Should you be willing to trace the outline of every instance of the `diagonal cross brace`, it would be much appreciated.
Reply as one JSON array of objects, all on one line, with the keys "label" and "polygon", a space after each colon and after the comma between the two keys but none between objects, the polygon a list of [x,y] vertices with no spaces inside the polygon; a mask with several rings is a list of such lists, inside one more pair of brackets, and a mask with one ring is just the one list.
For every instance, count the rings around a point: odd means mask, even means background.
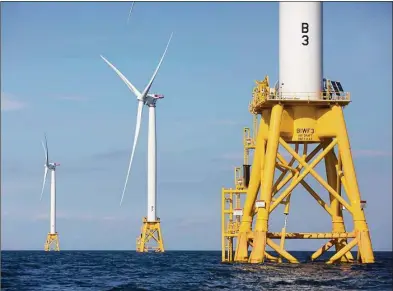
[{"label": "diagonal cross brace", "polygon": [[337,143],[337,139],[334,139],[314,161],[312,161],[310,165],[305,162],[281,137],[280,142],[284,148],[298,160],[298,161],[305,169],[298,177],[275,201],[271,206],[269,210],[270,213],[277,207],[280,202],[288,196],[291,192],[304,178],[310,172],[317,180],[319,182],[334,196],[338,199],[340,203],[346,207],[348,211],[352,212],[352,210],[348,203],[319,176],[313,169],[324,157]]},{"label": "diagonal cross brace", "polygon": [[302,180],[300,182],[302,185],[310,194],[318,203],[323,209],[331,215],[332,215],[332,211],[331,209],[325,201],[318,195],[306,181]]},{"label": "diagonal cross brace", "polygon": [[[283,179],[285,175],[283,172],[279,178],[278,178],[273,187],[272,190],[274,194],[273,196],[279,192],[288,182],[294,176],[294,172],[291,172],[283,181]],[[323,148],[322,144],[320,144],[306,157],[305,161],[306,163],[308,162],[315,157],[315,156],[319,151],[319,150]],[[302,165],[298,165],[295,169],[295,170],[300,172],[300,171],[303,167]]]},{"label": "diagonal cross brace", "polygon": [[[332,141],[316,159],[309,165],[305,161],[280,137],[280,143],[290,154],[294,156],[299,163],[305,168],[305,171],[301,174],[297,180],[302,176],[302,179],[309,173],[331,194],[351,213],[353,212],[351,207],[332,187],[313,169],[322,159],[337,143],[337,139],[335,137]],[[287,191],[284,191],[285,197],[287,196]],[[299,181],[296,185],[300,182]]]}]

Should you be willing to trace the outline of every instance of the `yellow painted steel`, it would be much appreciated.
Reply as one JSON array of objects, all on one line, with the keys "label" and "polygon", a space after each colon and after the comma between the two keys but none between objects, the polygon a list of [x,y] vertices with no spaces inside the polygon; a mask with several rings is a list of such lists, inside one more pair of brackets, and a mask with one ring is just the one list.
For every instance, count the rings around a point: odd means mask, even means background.
[{"label": "yellow painted steel", "polygon": [[252,135],[250,129],[251,128],[245,127],[244,129],[243,136],[244,156],[244,160],[243,164],[248,166],[249,162],[249,158],[250,150],[255,149],[256,143],[254,136],[257,136],[258,120],[258,115],[254,113],[253,118],[253,136]]},{"label": "yellow painted steel", "polygon": [[[341,189],[340,180],[336,174],[336,163],[338,166],[338,162],[335,158],[334,152],[329,152],[325,159],[325,165],[328,183],[341,197]],[[345,225],[344,223],[342,210],[340,207],[339,201],[332,195],[329,195],[331,207],[332,227],[332,231],[337,233],[345,233],[346,231]],[[343,239],[339,240],[336,240],[334,245],[335,245],[336,252],[340,250],[347,244],[347,239]],[[349,262],[353,261],[353,257],[351,253],[347,252],[344,256],[340,257],[342,262]]]},{"label": "yellow painted steel", "polygon": [[54,234],[48,233],[46,241],[44,246],[44,250],[47,251],[60,251],[59,242],[59,237],[57,232]]},{"label": "yellow painted steel", "polygon": [[319,249],[312,254],[314,255],[311,255],[311,260],[313,261],[317,259],[319,257],[324,253],[329,250],[332,246],[336,244],[336,239],[332,239],[325,244]]},{"label": "yellow painted steel", "polygon": [[[157,252],[164,252],[164,246],[162,234],[160,224],[160,218],[153,222],[148,222],[145,216],[144,218],[140,236],[136,239],[136,252],[147,252],[150,250]],[[155,246],[150,246],[148,245],[150,241],[155,241]]]},{"label": "yellow painted steel", "polygon": [[245,181],[243,181],[243,177],[241,175],[241,169],[240,167],[236,167],[235,170],[235,184],[234,182],[236,189],[243,189],[245,184]]},{"label": "yellow painted steel", "polygon": [[272,109],[267,139],[266,152],[266,156],[264,159],[263,171],[259,171],[261,178],[261,200],[265,202],[265,207],[258,208],[254,234],[254,246],[251,252],[250,259],[250,263],[259,263],[264,261],[267,239],[266,235],[268,230],[268,222],[270,206],[272,195],[273,180],[275,171],[276,159],[279,143],[279,137],[283,107],[281,104],[276,104]]},{"label": "yellow painted steel", "polygon": [[[370,235],[363,208],[351,152],[343,111],[343,107],[350,103],[350,96],[348,92],[337,96],[321,93],[321,100],[300,100],[287,95],[283,98],[269,87],[269,78],[267,75],[263,81],[257,81],[249,108],[254,117],[253,136],[246,127],[243,134],[244,156],[244,165],[248,164],[250,150],[254,150],[249,183],[247,188],[241,177],[239,167],[235,171],[235,189],[222,188],[222,262],[238,262],[261,263],[266,259],[270,261],[279,263],[285,260],[292,263],[298,263],[298,260],[285,249],[285,239],[320,239],[328,241],[310,257],[315,260],[334,246],[335,251],[327,263],[341,262],[346,263],[357,261],[361,263],[374,263],[374,257]],[[287,232],[287,223],[293,191],[299,184],[316,200],[330,218],[332,224],[331,233]],[[285,225],[280,232],[274,232],[269,229],[269,217],[279,204],[284,204]],[[308,176],[313,177],[325,190],[317,193],[304,179]],[[352,217],[353,230],[347,231],[344,220],[343,209]],[[325,176],[318,174],[315,167],[324,161]],[[358,249],[358,256],[356,260],[352,256],[351,250],[355,245]],[[244,204],[239,206],[241,194],[245,196]],[[277,257],[268,252],[268,247],[277,253]],[[274,176],[277,168],[281,173],[278,178]],[[303,147],[303,154],[299,153],[299,147]],[[286,153],[279,152],[280,145]],[[280,240],[278,245],[272,240]],[[285,157],[290,155],[289,163]],[[261,117],[257,126],[259,116]]]}]

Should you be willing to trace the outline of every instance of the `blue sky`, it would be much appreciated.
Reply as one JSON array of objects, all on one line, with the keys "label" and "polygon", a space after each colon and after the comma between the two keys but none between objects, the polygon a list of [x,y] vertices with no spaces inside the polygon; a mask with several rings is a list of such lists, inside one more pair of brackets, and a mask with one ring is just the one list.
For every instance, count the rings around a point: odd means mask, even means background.
[{"label": "blue sky", "polygon": [[[131,3],[21,2],[1,4],[1,122],[2,135],[1,216],[1,241],[3,249],[42,249],[49,227],[49,183],[40,202],[44,157],[41,145],[42,133],[47,132],[51,161],[61,163],[57,173],[57,225],[62,249],[135,249],[135,241],[146,213],[147,114],[144,114],[141,133],[127,192],[121,208],[119,203],[133,140],[137,103],[134,96],[109,67],[99,58],[101,53],[121,70],[138,89],[142,90],[152,74],[172,30],[174,35],[166,57],[151,92],[166,94],[157,106],[158,154],[158,214],[161,218],[166,249],[220,249],[220,198],[222,186],[233,187],[233,167],[242,164],[242,127],[251,125],[252,118],[247,109],[255,81],[268,74],[274,84],[278,74],[278,3],[136,3],[129,25],[125,24]],[[391,118],[392,78],[392,24],[391,3],[324,3],[324,76],[341,81],[345,90],[350,91],[353,102],[344,110],[362,196],[368,203],[366,212],[375,250],[392,250],[392,122]],[[301,190],[293,203],[287,231],[330,231],[330,221],[317,204]],[[288,249],[317,249],[322,241],[289,241]],[[281,229],[284,218],[278,214],[271,224],[276,231]],[[305,214],[304,207],[312,209]]]}]

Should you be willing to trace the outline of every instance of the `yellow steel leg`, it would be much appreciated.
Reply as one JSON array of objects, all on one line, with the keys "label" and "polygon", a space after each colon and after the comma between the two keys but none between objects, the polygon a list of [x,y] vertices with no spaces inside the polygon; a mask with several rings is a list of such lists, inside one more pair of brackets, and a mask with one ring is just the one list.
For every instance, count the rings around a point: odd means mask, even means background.
[{"label": "yellow steel leg", "polygon": [[261,180],[263,181],[261,195],[261,200],[265,201],[265,208],[258,208],[257,214],[257,218],[255,226],[254,242],[254,246],[250,256],[250,263],[259,263],[264,262],[266,243],[266,236],[268,229],[269,210],[272,196],[272,190],[276,160],[279,143],[280,133],[280,127],[283,108],[282,104],[278,104],[273,107],[270,119],[266,155]]},{"label": "yellow steel leg", "polygon": [[49,251],[53,250],[56,251],[60,251],[59,244],[59,239],[57,231],[55,234],[48,233],[44,248],[45,251]]},{"label": "yellow steel leg", "polygon": [[229,242],[228,255],[229,261],[232,262],[233,260],[233,237],[231,237],[230,239],[229,237]]},{"label": "yellow steel leg", "polygon": [[340,155],[342,160],[343,169],[348,189],[348,193],[347,194],[351,202],[355,232],[359,233],[358,249],[362,263],[374,263],[374,257],[371,240],[364,213],[361,207],[361,199],[359,190],[354,166],[344,117],[342,107],[335,105],[337,106],[333,106],[332,110],[339,123],[337,130],[337,135]]},{"label": "yellow steel leg", "polygon": [[148,252],[149,249],[148,244],[152,239],[156,242],[156,246],[151,248],[153,250],[156,252],[164,252],[164,247],[162,235],[160,225],[160,221],[158,218],[156,221],[152,222],[148,222],[146,218],[146,216],[143,221],[143,224],[141,236],[138,238],[136,251],[139,252]]},{"label": "yellow steel leg", "polygon": [[[330,208],[332,216],[332,231],[335,233],[345,233],[346,231],[341,208],[338,200],[334,196],[329,193],[330,200],[331,204]],[[336,166],[335,162],[333,148],[325,157],[325,165],[328,183],[341,196],[341,184],[339,180],[338,182],[337,175]],[[337,252],[343,248],[347,243],[347,239],[338,239],[335,243],[335,248]],[[350,251],[341,257],[341,262],[353,262],[353,257]]]},{"label": "yellow steel leg", "polygon": [[[261,181],[261,172],[263,168],[264,159],[265,155],[265,145],[264,134],[262,130],[259,129],[256,144],[256,148],[254,154],[253,164],[252,165],[249,186],[247,190],[247,194],[246,199],[244,206],[242,221],[239,230],[235,255],[235,261],[242,262],[248,262],[248,234],[251,230],[252,220],[252,212],[258,192],[260,187]],[[261,120],[261,125],[265,121]]]}]

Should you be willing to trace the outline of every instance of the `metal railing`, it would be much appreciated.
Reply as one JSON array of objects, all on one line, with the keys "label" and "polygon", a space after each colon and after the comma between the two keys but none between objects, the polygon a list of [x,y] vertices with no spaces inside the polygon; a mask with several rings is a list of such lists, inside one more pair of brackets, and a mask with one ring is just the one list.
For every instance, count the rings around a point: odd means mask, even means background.
[{"label": "metal railing", "polygon": [[327,92],[319,92],[321,93],[313,92],[299,92],[293,93],[289,92],[281,93],[271,93],[267,96],[267,100],[288,100],[311,101],[350,101],[350,93],[348,92],[341,92],[338,94],[335,92],[329,91],[325,91]]}]

